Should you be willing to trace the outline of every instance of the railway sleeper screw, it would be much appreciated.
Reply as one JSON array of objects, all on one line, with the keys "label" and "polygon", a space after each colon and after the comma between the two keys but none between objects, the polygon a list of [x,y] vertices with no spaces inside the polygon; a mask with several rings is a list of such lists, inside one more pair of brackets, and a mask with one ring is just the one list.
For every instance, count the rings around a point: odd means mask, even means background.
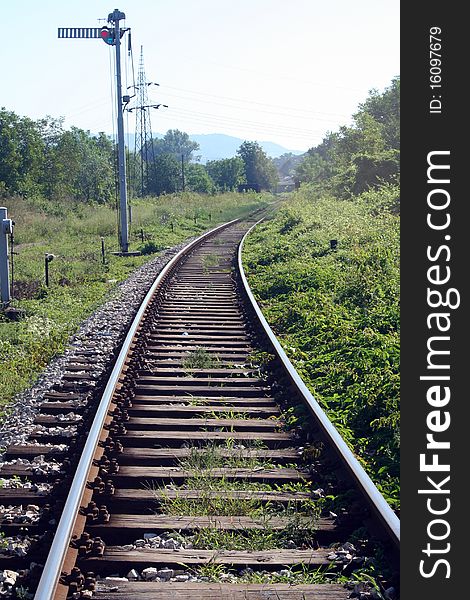
[{"label": "railway sleeper screw", "polygon": [[55,494],[63,495],[63,483],[61,479],[55,479],[52,485],[51,495],[57,495]]},{"label": "railway sleeper screw", "polygon": [[64,578],[64,583],[69,584],[69,592],[70,590],[71,585],[77,592],[82,589],[85,583],[85,577],[81,571],[79,567],[73,567],[69,575]]},{"label": "railway sleeper screw", "polygon": [[95,493],[99,494],[103,494],[105,489],[105,485],[101,477],[97,476],[91,484],[90,486],[94,491]]},{"label": "railway sleeper screw", "polygon": [[99,466],[104,468],[108,468],[110,464],[110,462],[107,455],[105,454],[103,454],[98,461],[93,461],[95,466]]},{"label": "railway sleeper screw", "polygon": [[119,441],[114,440],[112,437],[108,437],[106,441],[101,445],[104,446],[105,450],[108,455],[117,454],[119,454],[123,452],[123,446],[121,442]]},{"label": "railway sleeper screw", "polygon": [[105,544],[103,540],[99,537],[95,537],[93,541],[91,552],[92,556],[102,557],[104,554],[105,548]]},{"label": "railway sleeper screw", "polygon": [[86,516],[87,522],[89,524],[94,522],[98,520],[99,514],[99,510],[97,505],[95,501],[90,501],[88,505],[84,511],[83,511]]},{"label": "railway sleeper screw", "polygon": [[121,388],[120,393],[121,393],[121,397],[127,397],[133,399],[135,396],[135,392],[134,388],[130,385],[126,385],[126,386]]},{"label": "railway sleeper screw", "polygon": [[105,484],[104,489],[104,494],[107,495],[114,495],[115,491],[115,487],[112,481],[113,480],[108,479]]},{"label": "railway sleeper screw", "polygon": [[115,435],[122,436],[126,435],[127,431],[127,429],[120,423],[116,423],[110,428],[110,432],[114,434]]},{"label": "railway sleeper screw", "polygon": [[72,582],[69,584],[69,588],[67,594],[67,600],[79,600],[80,597],[79,588],[76,582]]},{"label": "railway sleeper screw", "polygon": [[110,514],[106,506],[107,505],[101,505],[99,509],[99,512],[98,519],[100,523],[109,523],[110,519]]},{"label": "railway sleeper screw", "polygon": [[[133,380],[138,374],[138,368],[133,362],[128,368],[126,374],[127,377],[131,377]],[[130,386],[133,385],[132,380],[128,385]]]},{"label": "railway sleeper screw", "polygon": [[121,411],[126,410],[124,409],[129,408],[125,405],[125,401],[122,399],[116,399],[115,402],[117,408]]},{"label": "railway sleeper screw", "polygon": [[92,547],[92,541],[91,536],[87,532],[83,532],[79,538],[72,539],[72,546],[78,550],[78,556],[82,558],[86,557],[91,551]]},{"label": "railway sleeper screw", "polygon": [[96,574],[93,572],[87,572],[84,586],[86,590],[94,591],[96,587]]},{"label": "railway sleeper screw", "polygon": [[121,410],[118,406],[112,411],[111,415],[114,417],[115,421],[121,422],[125,422],[129,421],[129,416],[128,412],[124,409]]},{"label": "railway sleeper screw", "polygon": [[115,396],[115,400],[116,405],[121,406],[125,408],[131,408],[132,406],[132,400],[133,400],[135,396],[135,392],[134,391],[123,394],[120,393]]},{"label": "railway sleeper screw", "polygon": [[120,426],[114,421],[108,425],[107,426],[106,428],[110,431],[111,434],[116,435],[120,435],[119,430],[120,432]]},{"label": "railway sleeper screw", "polygon": [[110,466],[109,470],[110,474],[117,474],[119,471],[119,465],[116,458],[112,458],[110,462]]}]

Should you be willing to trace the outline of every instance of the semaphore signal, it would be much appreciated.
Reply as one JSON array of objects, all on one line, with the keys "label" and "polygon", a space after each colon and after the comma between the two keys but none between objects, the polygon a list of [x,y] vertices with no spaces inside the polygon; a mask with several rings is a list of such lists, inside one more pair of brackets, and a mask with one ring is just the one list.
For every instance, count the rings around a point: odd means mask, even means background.
[{"label": "semaphore signal", "polygon": [[108,27],[102,27],[100,31],[100,36],[101,38],[106,44],[111,45],[115,45],[115,40],[114,31],[109,29]]},{"label": "semaphore signal", "polygon": [[125,19],[125,14],[117,9],[108,15],[107,21],[112,26],[97,28],[58,28],[58,38],[65,38],[96,39],[102,39],[106,44],[115,46],[116,65],[117,111],[118,153],[119,177],[120,205],[119,236],[121,251],[124,254],[128,253],[129,243],[128,209],[127,194],[126,169],[124,136],[123,113],[123,101],[121,85],[121,65],[120,54],[121,38],[126,32],[130,32],[130,28],[120,28],[120,21]]}]

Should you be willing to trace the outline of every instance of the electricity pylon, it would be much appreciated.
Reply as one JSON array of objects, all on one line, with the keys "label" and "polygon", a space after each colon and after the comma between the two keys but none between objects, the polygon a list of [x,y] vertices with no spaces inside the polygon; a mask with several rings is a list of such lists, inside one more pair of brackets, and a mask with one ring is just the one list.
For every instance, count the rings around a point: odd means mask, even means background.
[{"label": "electricity pylon", "polygon": [[137,103],[135,107],[130,110],[136,110],[135,143],[134,150],[138,168],[137,178],[140,184],[140,193],[142,197],[149,190],[149,173],[155,178],[155,152],[152,139],[152,130],[150,113],[150,109],[155,107],[155,105],[149,105],[148,92],[148,88],[153,82],[147,82],[145,72],[144,63],[143,48],[141,45],[141,50],[139,63],[138,78],[136,88]]}]

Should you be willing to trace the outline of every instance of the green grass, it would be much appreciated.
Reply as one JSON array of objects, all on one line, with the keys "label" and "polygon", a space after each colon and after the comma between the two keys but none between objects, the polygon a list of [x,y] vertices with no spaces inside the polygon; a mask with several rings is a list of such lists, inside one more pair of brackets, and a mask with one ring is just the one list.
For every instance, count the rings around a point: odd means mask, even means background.
[{"label": "green grass", "polygon": [[208,351],[203,348],[198,348],[190,353],[182,362],[182,367],[189,370],[194,369],[205,369],[216,368],[220,362],[216,357],[211,355]]},{"label": "green grass", "polygon": [[[18,197],[4,200],[10,217],[15,221],[14,275],[16,295],[13,305],[25,311],[26,317],[18,323],[10,322],[0,315],[0,411],[7,407],[13,396],[33,383],[36,377],[52,358],[63,351],[70,335],[77,331],[80,323],[108,298],[111,292],[137,268],[157,254],[120,258],[109,253],[119,249],[116,231],[117,213],[109,207],[79,203],[55,203],[43,200],[25,200]],[[133,201],[130,250],[138,250],[150,244],[160,250],[175,245],[216,225],[245,215],[272,202],[269,194],[245,194],[229,193],[213,196],[185,193]],[[44,253],[53,253],[55,257],[50,264],[50,288],[44,286]],[[101,251],[101,236],[105,241],[106,263],[102,264]],[[140,239],[143,228],[145,240]]]},{"label": "green grass", "polygon": [[288,548],[291,542],[304,547],[315,547],[315,533],[314,529],[299,528],[295,526],[294,521],[292,527],[287,527],[282,530],[275,530],[269,526],[268,520],[262,528],[245,530],[241,532],[218,529],[203,528],[199,530],[192,536],[191,541],[195,549],[209,549],[253,551]]},{"label": "green grass", "polygon": [[[223,547],[227,549],[242,549],[245,542],[251,550],[273,547],[284,547],[287,541],[294,539],[302,543],[312,543],[317,520],[320,515],[322,503],[307,499],[297,502],[286,503],[260,500],[252,491],[275,491],[275,486],[250,481],[234,480],[214,476],[212,470],[222,468],[239,468],[255,470],[265,468],[274,468],[279,465],[266,461],[261,457],[244,458],[242,449],[238,453],[229,443],[221,446],[214,444],[204,448],[191,448],[189,455],[178,462],[180,468],[192,471],[182,488],[172,486],[171,490],[198,490],[198,498],[189,499],[177,494],[175,498],[165,495],[166,487],[152,488],[159,493],[163,492],[163,501],[158,494],[159,512],[163,514],[200,516],[204,515],[223,516],[249,516],[261,525],[263,534],[255,530],[236,532],[202,530],[195,535],[196,547]],[[287,518],[287,525],[283,531],[274,530],[270,521],[276,517]],[[296,491],[308,492],[309,487],[308,482],[301,482]],[[233,455],[229,457],[222,456],[221,449],[234,449]],[[249,498],[238,498],[234,491],[245,491]],[[216,492],[224,492],[224,498],[217,497]],[[252,449],[260,449],[259,444],[253,444]],[[308,517],[308,524],[303,520]]]},{"label": "green grass", "polygon": [[[365,193],[349,202],[319,195],[314,189],[304,188],[293,194],[273,219],[257,227],[248,238],[244,254],[244,262],[251,287],[263,307],[263,311],[291,360],[340,433],[357,455],[391,505],[397,508],[399,500],[399,218],[387,209],[398,192],[395,186],[386,186],[382,189]],[[288,427],[305,426],[305,416],[294,408],[287,415]],[[331,239],[338,240],[337,250],[330,249]]]}]

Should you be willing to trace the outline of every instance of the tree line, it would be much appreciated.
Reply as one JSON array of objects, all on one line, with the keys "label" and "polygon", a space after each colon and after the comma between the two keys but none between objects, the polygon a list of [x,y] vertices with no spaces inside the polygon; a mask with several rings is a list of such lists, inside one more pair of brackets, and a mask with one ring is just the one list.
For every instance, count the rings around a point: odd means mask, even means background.
[{"label": "tree line", "polygon": [[[35,121],[1,107],[0,112],[0,195],[19,195],[25,197],[41,196],[51,199],[70,199],[103,203],[112,203],[116,196],[116,143],[103,132],[96,135],[75,126],[65,130],[63,120],[48,116]],[[273,190],[277,182],[277,171],[272,161],[257,142],[245,141],[239,148],[235,157],[211,161],[204,165],[197,161],[201,158],[196,155],[199,145],[190,139],[187,133],[175,129],[169,131],[160,139],[154,138],[136,154],[128,149],[127,154],[129,188],[133,196],[158,195],[185,190],[203,193],[211,193],[241,189]]]},{"label": "tree line", "polygon": [[339,198],[351,198],[369,189],[375,189],[384,184],[399,184],[400,127],[400,80],[397,76],[382,93],[372,90],[365,102],[359,105],[359,109],[353,116],[353,125],[341,127],[338,132],[331,132],[327,134],[321,144],[316,147],[309,149],[303,161],[295,167],[294,176],[297,185],[304,183],[316,184],[320,189],[331,192]]}]

